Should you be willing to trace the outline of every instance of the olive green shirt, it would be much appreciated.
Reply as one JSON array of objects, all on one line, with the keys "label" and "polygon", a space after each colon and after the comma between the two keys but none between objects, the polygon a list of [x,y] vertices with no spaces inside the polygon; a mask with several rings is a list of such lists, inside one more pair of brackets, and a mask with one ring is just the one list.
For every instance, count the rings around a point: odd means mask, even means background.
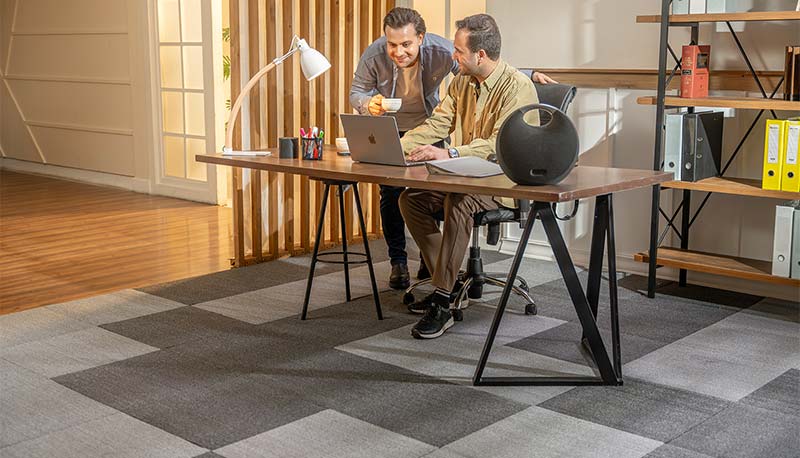
[{"label": "olive green shirt", "polygon": [[[496,140],[499,129],[507,117],[515,110],[526,105],[538,103],[538,98],[535,87],[530,79],[515,68],[499,60],[497,66],[485,81],[479,84],[474,77],[462,75],[455,77],[447,89],[447,94],[428,119],[422,124],[405,134],[401,141],[405,154],[418,146],[429,145],[451,136],[453,147],[458,150],[459,156],[477,156],[485,159],[491,154],[496,153]],[[538,109],[526,113],[525,119],[529,124],[539,125]],[[506,206],[513,206],[511,199],[503,199],[502,204]]]}]

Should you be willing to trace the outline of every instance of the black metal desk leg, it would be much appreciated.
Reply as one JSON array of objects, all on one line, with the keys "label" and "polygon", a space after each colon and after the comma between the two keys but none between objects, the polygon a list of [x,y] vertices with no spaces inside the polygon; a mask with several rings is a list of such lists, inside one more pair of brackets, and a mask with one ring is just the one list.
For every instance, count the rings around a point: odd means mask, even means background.
[{"label": "black metal desk leg", "polygon": [[341,233],[342,240],[344,272],[346,291],[346,301],[350,303],[351,299],[350,280],[349,274],[347,236],[346,221],[344,206],[344,200],[345,186],[340,184],[338,186]]},{"label": "black metal desk leg", "polygon": [[603,381],[608,384],[618,384],[617,378],[597,327],[596,322],[584,293],[569,253],[551,208],[548,206],[539,212],[546,233],[549,240],[562,275],[585,335]]},{"label": "black metal desk leg", "polygon": [[360,228],[361,230],[370,278],[377,315],[379,320],[383,319],[379,296],[370,250],[366,227],[361,205],[359,192],[357,183],[353,185],[354,194],[358,215]]},{"label": "black metal desk leg", "polygon": [[[659,208],[660,204],[660,185],[654,185],[652,191],[650,239],[648,254],[649,255],[648,272],[648,291],[647,295],[650,299],[655,297],[656,279],[658,239]],[[660,142],[656,147],[660,149]],[[655,164],[658,165],[658,160]],[[660,139],[660,133],[658,133],[659,137]]]},{"label": "black metal desk leg", "polygon": [[621,349],[618,304],[617,275],[616,264],[615,235],[613,209],[613,196],[609,193],[607,201],[607,239],[609,287],[610,315],[612,330],[612,346],[613,362],[617,378],[621,380],[622,376]]},{"label": "black metal desk leg", "polygon": [[303,307],[301,315],[301,320],[305,320],[307,317],[307,313],[314,274],[320,244],[323,237],[323,233],[324,221],[330,187],[330,184],[325,183],[322,201],[322,205],[319,214],[318,226],[316,236],[309,273]]},{"label": "black metal desk leg", "polygon": [[608,205],[607,194],[596,198],[594,215],[593,230],[590,252],[588,278],[586,292],[587,299],[593,315],[596,319],[598,307],[604,252],[605,236],[607,232],[608,212]]},{"label": "black metal desk leg", "polygon": [[520,265],[536,218],[536,207],[534,206],[529,211],[527,223],[521,237],[513,260],[511,269],[508,274],[506,285],[503,290],[500,301],[498,305],[486,340],[473,379],[473,385],[477,386],[482,384],[482,375],[497,332],[505,309],[509,300]]}]

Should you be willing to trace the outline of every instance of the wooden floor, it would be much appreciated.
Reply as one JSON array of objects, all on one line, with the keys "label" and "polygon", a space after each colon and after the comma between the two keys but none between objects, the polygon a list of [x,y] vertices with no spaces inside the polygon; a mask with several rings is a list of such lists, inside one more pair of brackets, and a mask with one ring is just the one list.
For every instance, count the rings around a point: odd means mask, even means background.
[{"label": "wooden floor", "polygon": [[232,254],[232,216],[231,209],[175,199],[145,195],[122,190],[0,170],[0,315],[35,307],[109,292],[196,276],[229,268]]}]

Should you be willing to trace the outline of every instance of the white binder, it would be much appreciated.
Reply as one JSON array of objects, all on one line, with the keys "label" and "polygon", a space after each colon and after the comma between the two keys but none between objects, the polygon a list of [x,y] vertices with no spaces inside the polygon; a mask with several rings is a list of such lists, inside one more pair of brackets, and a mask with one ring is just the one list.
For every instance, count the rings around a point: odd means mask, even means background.
[{"label": "white binder", "polygon": [[674,172],[673,180],[678,181],[682,180],[682,173],[683,139],[683,120],[684,114],[667,114],[665,124],[665,145],[664,172]]},{"label": "white binder", "polygon": [[672,0],[672,14],[689,14],[689,0]]},{"label": "white binder", "polygon": [[790,272],[791,278],[800,279],[800,208],[795,208],[793,213],[794,217],[793,220],[792,243],[791,265]]},{"label": "white binder", "polygon": [[783,277],[789,277],[791,264],[792,240],[794,214],[795,208],[792,203],[787,203],[776,206],[774,236],[772,267],[772,275]]},{"label": "white binder", "polygon": [[706,14],[706,0],[690,0],[689,9],[689,14]]}]

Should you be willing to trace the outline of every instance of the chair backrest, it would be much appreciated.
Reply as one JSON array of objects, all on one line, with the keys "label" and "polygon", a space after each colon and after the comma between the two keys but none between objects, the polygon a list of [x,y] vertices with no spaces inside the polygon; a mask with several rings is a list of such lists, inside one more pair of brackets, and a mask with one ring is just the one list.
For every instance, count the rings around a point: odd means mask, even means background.
[{"label": "chair backrest", "polygon": [[541,84],[534,82],[534,85],[537,91],[539,102],[545,104],[550,105],[565,113],[576,94],[577,90],[575,86],[564,84]]}]

